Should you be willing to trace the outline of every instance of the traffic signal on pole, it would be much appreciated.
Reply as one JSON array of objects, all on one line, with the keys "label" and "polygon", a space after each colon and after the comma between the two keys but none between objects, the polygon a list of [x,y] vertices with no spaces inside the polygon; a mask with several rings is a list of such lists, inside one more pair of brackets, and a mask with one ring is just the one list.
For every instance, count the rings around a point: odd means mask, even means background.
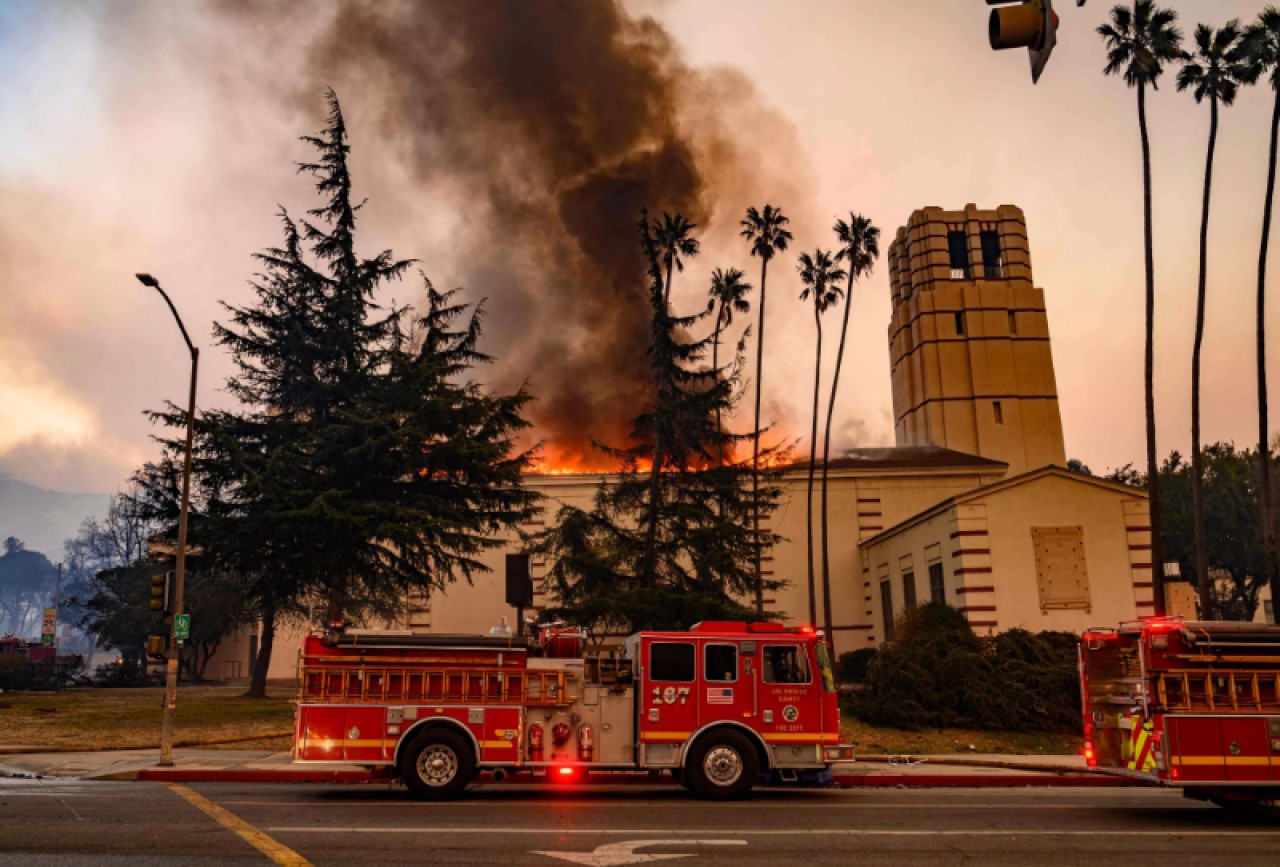
[{"label": "traffic signal on pole", "polygon": [[165,635],[148,635],[146,647],[148,657],[158,659],[162,659],[166,657],[168,651],[169,637]]},{"label": "traffic signal on pole", "polygon": [[1059,20],[1052,6],[1052,0],[1029,0],[1010,4],[1008,0],[987,0],[988,5],[999,7],[991,10],[989,18],[989,40],[992,50],[1003,50],[1015,48],[1027,48],[1029,53],[1033,83],[1037,82],[1056,44],[1056,36]]},{"label": "traffic signal on pole", "polygon": [[151,578],[151,591],[150,608],[154,611],[168,612],[170,607],[170,601],[171,571],[161,574],[153,574]]}]

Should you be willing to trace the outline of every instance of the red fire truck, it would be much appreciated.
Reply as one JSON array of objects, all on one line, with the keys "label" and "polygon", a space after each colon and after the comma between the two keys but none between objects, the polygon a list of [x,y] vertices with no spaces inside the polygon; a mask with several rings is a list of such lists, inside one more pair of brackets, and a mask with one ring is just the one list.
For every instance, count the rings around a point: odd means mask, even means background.
[{"label": "red fire truck", "polygon": [[852,747],[839,744],[839,712],[827,644],[813,629],[768,623],[703,622],[684,632],[639,632],[613,652],[584,654],[578,633],[545,633],[539,642],[511,636],[469,636],[350,630],[327,637],[308,636],[302,651],[293,753],[295,762],[357,764],[373,768],[378,775],[400,778],[412,793],[425,799],[455,798],[483,770],[500,779],[515,773],[567,781],[592,773],[667,770],[697,795],[713,799],[741,797],[766,774],[781,782],[829,781],[831,762],[852,759]]},{"label": "red fire truck", "polygon": [[1228,622],[1185,622],[1177,618],[1151,618],[1109,629],[1091,629],[1082,636],[1080,659],[1085,730],[1085,755],[1090,767],[1184,789],[1184,794],[1228,807],[1280,801],[1280,627]]}]

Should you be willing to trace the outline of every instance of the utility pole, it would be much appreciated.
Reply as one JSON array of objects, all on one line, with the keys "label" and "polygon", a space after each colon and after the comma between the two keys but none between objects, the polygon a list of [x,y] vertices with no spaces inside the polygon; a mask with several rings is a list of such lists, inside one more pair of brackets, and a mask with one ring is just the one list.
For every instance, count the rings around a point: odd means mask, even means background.
[{"label": "utility pole", "polygon": [[180,650],[177,633],[178,617],[184,613],[184,585],[194,426],[199,351],[193,344],[173,303],[155,278],[143,272],[135,276],[145,286],[156,289],[164,299],[172,313],[190,352],[191,370],[186,433],[182,495],[179,521],[175,572],[170,623],[170,638],[167,650],[165,687],[161,743],[161,766],[172,766],[173,725],[176,705]]},{"label": "utility pole", "polygon": [[57,567],[55,586],[55,591],[53,601],[54,616],[52,645],[54,658],[55,671],[56,671],[58,642],[58,626],[60,602],[60,592],[63,564],[59,563]]}]

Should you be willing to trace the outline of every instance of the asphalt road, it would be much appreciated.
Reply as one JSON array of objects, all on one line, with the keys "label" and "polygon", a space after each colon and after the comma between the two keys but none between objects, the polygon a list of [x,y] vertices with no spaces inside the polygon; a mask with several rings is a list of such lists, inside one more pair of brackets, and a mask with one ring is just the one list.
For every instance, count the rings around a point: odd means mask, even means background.
[{"label": "asphalt road", "polygon": [[189,864],[329,864],[502,865],[626,864],[678,858],[689,865],[943,865],[974,861],[984,865],[1097,865],[1155,863],[1274,865],[1280,862],[1280,820],[1241,816],[1182,798],[1177,792],[1145,789],[758,790],[749,801],[730,804],[700,803],[676,787],[564,789],[488,786],[453,804],[421,804],[386,786],[206,785],[0,780],[0,864],[150,864],[180,859]]}]

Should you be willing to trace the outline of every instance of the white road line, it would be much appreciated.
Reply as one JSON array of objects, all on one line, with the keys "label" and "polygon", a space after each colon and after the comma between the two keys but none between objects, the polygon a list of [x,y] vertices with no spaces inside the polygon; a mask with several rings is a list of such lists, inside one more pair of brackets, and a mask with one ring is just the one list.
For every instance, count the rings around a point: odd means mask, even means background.
[{"label": "white road line", "polygon": [[946,830],[932,829],[770,829],[654,829],[638,828],[616,829],[583,829],[541,828],[519,829],[484,827],[285,827],[267,827],[270,833],[293,834],[386,834],[527,835],[550,836],[579,835],[648,835],[671,836],[689,835],[758,836],[797,836],[980,837],[1071,836],[1159,837],[1171,840],[1186,837],[1280,837],[1280,829],[1252,831],[1228,830],[1170,830],[1098,829],[1089,830],[1011,829]]}]

